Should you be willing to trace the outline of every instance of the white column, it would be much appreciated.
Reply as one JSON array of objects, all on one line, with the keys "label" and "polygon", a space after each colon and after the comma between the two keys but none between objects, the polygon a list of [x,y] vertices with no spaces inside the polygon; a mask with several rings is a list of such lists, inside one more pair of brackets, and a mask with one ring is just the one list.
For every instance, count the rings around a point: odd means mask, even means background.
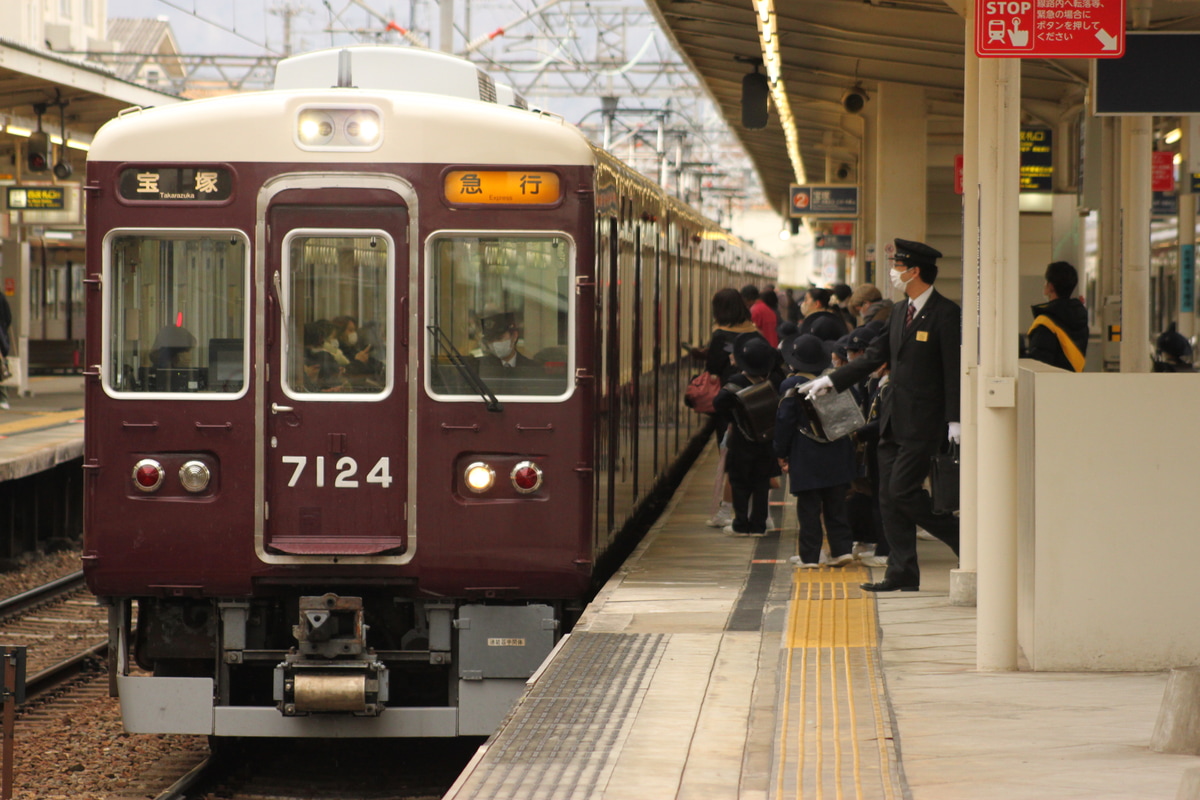
[{"label": "white column", "polygon": [[[1180,279],[1181,303],[1178,316],[1178,331],[1190,340],[1196,332],[1195,293],[1195,268],[1194,261],[1196,237],[1196,196],[1190,192],[1190,174],[1200,170],[1200,144],[1197,140],[1200,131],[1192,115],[1184,115],[1180,121],[1182,136],[1180,142],[1181,166],[1180,173],[1178,231],[1180,250]],[[1190,298],[1184,298],[1182,293],[1188,283],[1183,274],[1184,265],[1183,258],[1184,248],[1189,248],[1193,258],[1191,282],[1192,289]],[[1191,307],[1192,311],[1182,310]]]},{"label": "white column", "polygon": [[[868,102],[860,114],[863,129],[860,161],[858,167],[861,211],[858,229],[858,245],[861,249],[861,258],[864,264],[863,282],[873,282],[883,292],[887,291],[888,282],[882,244],[876,240],[877,177],[876,172],[879,132],[877,105],[873,102]],[[873,263],[867,266],[868,248],[873,248]]]},{"label": "white column", "polygon": [[1120,366],[1120,344],[1110,340],[1110,327],[1121,325],[1121,218],[1122,150],[1120,117],[1102,117],[1101,200],[1100,215],[1099,288],[1101,331],[1102,367],[1104,371],[1118,371]]},{"label": "white column", "polygon": [[1017,523],[1016,390],[1019,257],[1019,174],[1020,60],[992,58],[979,60],[980,319],[979,342],[980,350],[978,408],[978,485],[988,489],[977,493],[978,527],[977,666],[980,670],[1012,670],[1017,668]]},{"label": "white column", "polygon": [[960,452],[960,543],[959,568],[950,573],[950,601],[952,605],[971,606],[977,603],[977,461],[978,455],[977,398],[979,331],[979,60],[974,51],[974,8],[971,4],[966,10],[965,28],[966,36],[964,67],[963,213],[962,300],[963,319],[961,365],[961,396],[960,419],[962,427],[962,440]]},{"label": "white column", "polygon": [[1122,147],[1121,215],[1122,252],[1121,257],[1121,325],[1120,372],[1146,373],[1151,370],[1152,337],[1149,326],[1149,282],[1151,193],[1150,182],[1152,139],[1152,117],[1145,114],[1121,117]]},{"label": "white column", "polygon": [[889,285],[886,275],[888,247],[897,237],[924,242],[926,231],[927,137],[926,122],[927,114],[924,87],[883,82],[877,94],[877,126],[887,134],[877,137],[875,229],[876,257],[885,296],[900,297]]}]

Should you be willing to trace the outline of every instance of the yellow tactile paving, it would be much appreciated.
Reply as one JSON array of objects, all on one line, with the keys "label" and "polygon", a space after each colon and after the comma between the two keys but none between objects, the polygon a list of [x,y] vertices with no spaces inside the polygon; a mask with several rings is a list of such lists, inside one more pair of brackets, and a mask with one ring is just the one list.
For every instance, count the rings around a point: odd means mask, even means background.
[{"label": "yellow tactile paving", "polygon": [[858,587],[871,577],[865,568],[854,566],[842,569],[796,570],[793,575],[792,599],[784,639],[784,680],[777,741],[779,766],[774,789],[776,800],[842,798],[896,798],[902,795],[892,733],[892,722],[885,703],[879,662],[875,599]]},{"label": "yellow tactile paving", "polygon": [[80,408],[61,412],[34,413],[25,418],[4,423],[0,423],[0,436],[26,432],[33,430],[64,424],[76,420],[82,420],[84,416],[84,409]]}]

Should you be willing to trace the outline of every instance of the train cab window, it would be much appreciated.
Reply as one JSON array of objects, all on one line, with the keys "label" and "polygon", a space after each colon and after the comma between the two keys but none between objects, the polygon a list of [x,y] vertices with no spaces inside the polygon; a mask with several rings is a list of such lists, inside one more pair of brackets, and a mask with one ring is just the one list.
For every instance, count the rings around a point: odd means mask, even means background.
[{"label": "train cab window", "polygon": [[303,399],[347,399],[346,394],[382,398],[389,385],[389,332],[392,328],[391,313],[393,250],[390,237],[383,231],[334,232],[325,230],[295,229],[285,239],[285,381],[288,394]]},{"label": "train cab window", "polygon": [[245,332],[248,324],[247,283],[248,240],[241,231],[154,231],[118,231],[109,235],[106,247],[105,283],[108,305],[103,377],[107,390],[116,393],[185,393],[219,398],[242,395],[246,387],[247,353]]},{"label": "train cab window", "polygon": [[573,387],[570,286],[574,245],[565,235],[496,233],[441,234],[430,240],[427,262],[430,269],[427,376],[429,392],[437,398],[483,401],[469,371],[495,395],[555,399],[566,397]]}]

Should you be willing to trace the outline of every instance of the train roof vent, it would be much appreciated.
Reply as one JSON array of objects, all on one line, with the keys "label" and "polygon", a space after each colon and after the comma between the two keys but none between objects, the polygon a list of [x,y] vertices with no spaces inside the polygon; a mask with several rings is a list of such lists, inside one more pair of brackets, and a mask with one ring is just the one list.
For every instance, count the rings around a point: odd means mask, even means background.
[{"label": "train roof vent", "polygon": [[392,45],[358,45],[348,47],[323,50],[283,59],[277,66],[274,88],[278,90],[321,89],[350,85],[354,88],[420,92],[496,102],[496,91],[492,79],[467,60],[440,52]]},{"label": "train roof vent", "polygon": [[521,95],[517,94],[512,87],[504,84],[495,84],[496,98],[496,104],[524,109],[528,110],[528,103]]}]

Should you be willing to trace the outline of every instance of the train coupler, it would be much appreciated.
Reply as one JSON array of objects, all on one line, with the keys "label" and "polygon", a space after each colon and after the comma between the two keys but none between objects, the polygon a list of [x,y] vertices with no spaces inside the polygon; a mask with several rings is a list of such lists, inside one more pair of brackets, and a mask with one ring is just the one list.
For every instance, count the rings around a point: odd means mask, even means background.
[{"label": "train coupler", "polygon": [[332,593],[319,596],[300,597],[299,602],[299,623],[292,628],[298,644],[276,668],[274,676],[274,698],[283,716],[300,716],[312,713],[346,713],[368,716],[381,714],[387,699],[388,671],[366,644],[367,627],[363,621],[362,599],[358,597],[342,597]]}]

